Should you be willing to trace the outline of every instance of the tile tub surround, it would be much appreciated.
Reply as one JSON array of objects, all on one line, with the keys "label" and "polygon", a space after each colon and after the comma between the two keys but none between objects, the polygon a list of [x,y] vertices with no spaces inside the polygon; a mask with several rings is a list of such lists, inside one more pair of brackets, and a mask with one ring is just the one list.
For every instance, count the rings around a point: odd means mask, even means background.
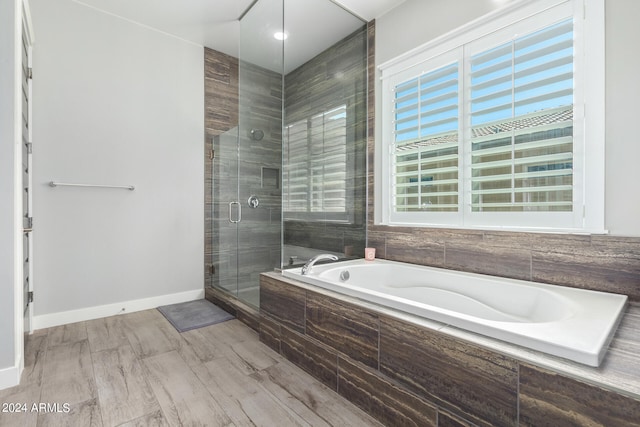
[{"label": "tile tub surround", "polygon": [[630,301],[640,302],[640,238],[593,235],[556,234],[494,231],[379,226],[369,224],[368,246],[376,248],[376,256],[380,258],[436,267],[553,284],[628,295]]},{"label": "tile tub surround", "polygon": [[397,310],[542,352],[597,367],[606,353],[609,343],[624,312],[627,300],[625,295],[589,291],[580,289],[416,265],[378,259],[372,260],[357,259],[315,266],[310,274],[302,275],[300,268],[282,270],[283,276]]},{"label": "tile tub surround", "polygon": [[387,425],[480,425],[484,426],[567,425],[636,426],[640,423],[640,322],[640,305],[630,304],[607,354],[600,368],[588,367],[395,311],[286,278],[278,273],[266,273],[261,276],[260,340],[292,361]]}]

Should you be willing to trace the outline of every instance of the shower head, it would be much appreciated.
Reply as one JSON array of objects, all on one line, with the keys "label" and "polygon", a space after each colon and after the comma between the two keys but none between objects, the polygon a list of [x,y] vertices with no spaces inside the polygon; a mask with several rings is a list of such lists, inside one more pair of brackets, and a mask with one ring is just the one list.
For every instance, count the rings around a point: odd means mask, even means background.
[{"label": "shower head", "polygon": [[255,141],[259,141],[263,139],[264,135],[264,133],[262,130],[258,129],[253,129],[250,131],[251,139]]}]

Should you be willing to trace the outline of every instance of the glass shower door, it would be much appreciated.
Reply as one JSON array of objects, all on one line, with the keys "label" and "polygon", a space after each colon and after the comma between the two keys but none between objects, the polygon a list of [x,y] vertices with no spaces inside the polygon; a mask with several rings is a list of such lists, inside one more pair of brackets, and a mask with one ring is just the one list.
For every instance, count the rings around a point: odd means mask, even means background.
[{"label": "glass shower door", "polygon": [[213,285],[231,293],[247,304],[259,308],[259,274],[280,266],[281,230],[282,96],[283,41],[274,38],[274,33],[283,31],[283,0],[259,0],[240,19],[240,42],[238,66],[239,98],[239,121],[237,127],[214,138],[213,179],[213,249]]},{"label": "glass shower door", "polygon": [[[367,30],[365,23],[330,0],[256,0],[240,19],[240,40],[238,64],[238,126],[214,139],[213,216],[214,267],[213,284],[232,293],[247,304],[259,307],[259,274],[278,267],[298,264],[318,253],[334,253],[342,257],[362,256],[366,240]],[[332,32],[326,33],[326,22],[332,22]],[[285,22],[285,13],[296,18]]]},{"label": "glass shower door", "polygon": [[212,285],[230,293],[246,303],[259,308],[259,274],[280,267],[281,227],[280,159],[281,153],[279,140],[275,142],[280,136],[265,135],[261,129],[248,130],[244,136],[237,127],[214,138],[213,181],[213,236],[212,264],[214,269]]},{"label": "glass shower door", "polygon": [[238,298],[254,306],[259,307],[259,274],[280,267],[281,229],[282,98],[283,41],[273,37],[277,32],[283,32],[283,0],[258,0],[240,21],[239,67],[238,196],[242,211],[242,219],[238,226]]},{"label": "glass shower door", "polygon": [[211,238],[213,242],[212,263],[213,268],[212,285],[238,296],[238,257],[237,253],[238,241],[238,226],[241,219],[241,208],[238,201],[238,128],[236,127],[213,138],[212,216],[213,224],[213,232]]}]

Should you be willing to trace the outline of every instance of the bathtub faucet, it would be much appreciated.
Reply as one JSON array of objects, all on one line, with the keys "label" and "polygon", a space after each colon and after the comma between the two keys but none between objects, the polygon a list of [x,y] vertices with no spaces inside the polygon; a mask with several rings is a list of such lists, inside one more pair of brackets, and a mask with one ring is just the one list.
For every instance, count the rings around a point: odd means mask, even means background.
[{"label": "bathtub faucet", "polygon": [[301,273],[302,275],[306,275],[310,272],[313,265],[317,262],[324,259],[329,259],[334,261],[338,261],[338,257],[334,255],[328,254],[320,254],[315,256],[308,260],[304,266],[302,268]]}]

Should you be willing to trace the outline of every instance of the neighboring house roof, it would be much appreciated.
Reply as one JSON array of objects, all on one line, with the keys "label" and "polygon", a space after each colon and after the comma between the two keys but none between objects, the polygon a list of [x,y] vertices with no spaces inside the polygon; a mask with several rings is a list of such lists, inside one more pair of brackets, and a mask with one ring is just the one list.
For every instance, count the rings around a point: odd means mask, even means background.
[{"label": "neighboring house roof", "polygon": [[[515,119],[509,119],[491,123],[486,125],[472,128],[472,138],[485,137],[502,133],[534,128],[564,122],[571,122],[573,119],[573,106],[566,106],[558,108],[549,109],[538,111]],[[458,141],[458,132],[452,132],[423,140],[420,140],[397,146],[396,151],[404,151],[413,150],[420,147],[425,147],[456,142]]]}]

